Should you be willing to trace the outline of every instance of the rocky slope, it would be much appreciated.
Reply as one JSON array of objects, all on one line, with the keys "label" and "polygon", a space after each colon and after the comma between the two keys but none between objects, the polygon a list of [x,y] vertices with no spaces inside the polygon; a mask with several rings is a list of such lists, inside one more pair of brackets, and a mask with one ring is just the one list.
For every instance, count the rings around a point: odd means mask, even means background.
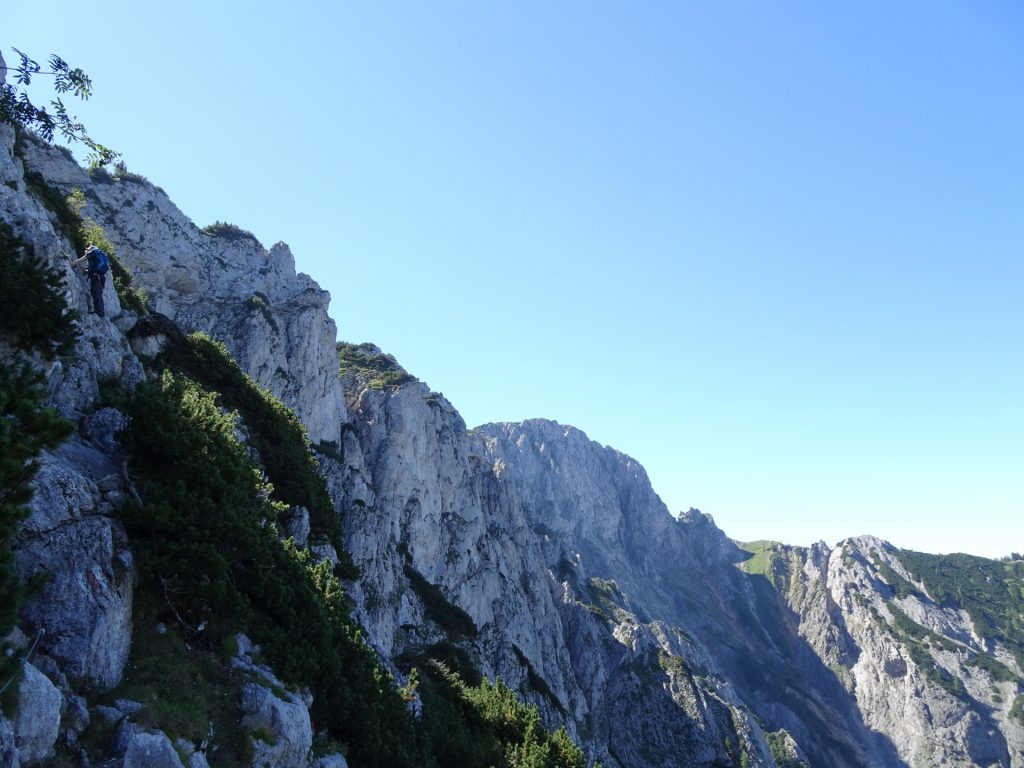
[{"label": "rocky slope", "polygon": [[[131,542],[113,512],[132,491],[120,438],[124,416],[115,408],[97,408],[101,382],[117,381],[129,390],[145,377],[140,359],[159,349],[159,334],[142,335],[109,287],[112,321],[89,316],[85,288],[66,267],[67,244],[53,216],[27,189],[26,166],[62,192],[83,190],[87,214],[101,224],[156,311],[188,330],[202,330],[225,343],[248,374],[294,408],[323,452],[319,459],[343,524],[345,544],[363,576],[349,587],[369,640],[400,678],[415,654],[455,647],[488,677],[500,677],[539,709],[548,725],[563,725],[605,767],[747,765],[881,766],[1024,765],[1024,689],[1019,616],[992,607],[1018,605],[1022,574],[1009,565],[960,590],[941,580],[941,567],[868,537],[802,549],[770,544],[737,545],[697,510],[672,517],[635,461],[569,427],[541,420],[468,429],[455,408],[373,346],[343,347],[340,378],[335,324],[327,314],[329,296],[296,268],[286,245],[268,250],[236,227],[199,231],[158,189],[139,177],[87,173],[62,152],[29,139],[15,152],[13,131],[0,126],[0,216],[67,276],[68,302],[85,316],[77,355],[48,370],[53,403],[79,426],[76,436],[43,459],[31,512],[15,542],[16,565],[26,580],[47,574],[22,610],[21,631],[8,641],[23,654],[36,643],[22,683],[20,716],[0,721],[0,766],[40,764],[59,743],[72,743],[103,717],[123,732],[118,759],[126,765],[204,763],[201,744],[177,746],[134,723],[131,702],[108,712],[91,704],[95,695],[115,688],[123,676],[131,642],[134,565]],[[261,758],[285,766],[309,762],[308,704],[300,691],[285,692],[249,655],[243,642],[237,662],[253,676],[244,701],[250,728],[279,723],[279,753]],[[939,559],[956,573],[1004,567]],[[162,764],[138,755],[161,753]]]}]

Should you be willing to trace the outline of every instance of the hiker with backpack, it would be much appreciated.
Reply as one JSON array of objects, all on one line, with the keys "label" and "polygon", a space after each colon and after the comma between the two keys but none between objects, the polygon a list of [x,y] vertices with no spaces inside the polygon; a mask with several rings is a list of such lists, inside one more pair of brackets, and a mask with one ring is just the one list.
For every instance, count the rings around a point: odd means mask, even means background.
[{"label": "hiker with backpack", "polygon": [[100,249],[91,243],[86,249],[82,257],[71,262],[72,267],[81,269],[87,273],[89,279],[94,313],[102,318],[105,314],[103,296],[107,273],[110,264],[108,256]]}]

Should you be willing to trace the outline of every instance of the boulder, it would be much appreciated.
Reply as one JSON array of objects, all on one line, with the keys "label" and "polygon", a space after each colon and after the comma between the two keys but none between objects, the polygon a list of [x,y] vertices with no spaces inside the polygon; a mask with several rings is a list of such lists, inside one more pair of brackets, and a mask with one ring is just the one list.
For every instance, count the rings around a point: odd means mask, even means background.
[{"label": "boulder", "polygon": [[19,684],[18,699],[18,710],[13,722],[14,736],[22,764],[27,766],[37,764],[52,756],[60,727],[63,697],[50,680],[31,664],[26,662],[23,666],[23,675]]},{"label": "boulder", "polygon": [[312,745],[313,734],[307,706],[298,696],[286,693],[286,698],[280,698],[268,688],[254,683],[244,685],[242,696],[242,709],[246,713],[241,722],[253,738],[255,751],[254,768],[305,768]]},{"label": "boulder", "polygon": [[125,752],[123,764],[124,768],[184,768],[181,760],[168,737],[160,731],[156,733],[136,733],[129,738]]}]

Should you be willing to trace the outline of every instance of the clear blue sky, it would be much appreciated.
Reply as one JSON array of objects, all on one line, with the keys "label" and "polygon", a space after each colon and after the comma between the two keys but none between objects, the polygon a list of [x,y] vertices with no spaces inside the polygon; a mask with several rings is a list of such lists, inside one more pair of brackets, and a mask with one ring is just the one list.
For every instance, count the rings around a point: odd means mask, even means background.
[{"label": "clear blue sky", "polygon": [[94,77],[95,97],[74,110],[100,141],[122,151],[129,168],[160,184],[199,226],[223,219],[253,231],[266,244],[288,241],[299,266],[331,292],[341,339],[376,342],[454,403],[470,424],[541,416],[571,424],[642,461],[671,511],[698,506],[736,539],[770,538],[798,545],[872,532],[908,549],[999,555],[1024,550],[1024,9],[1020,2],[544,2],[72,3],[15,4],[4,12],[4,56],[15,45],[41,60],[54,51]]}]

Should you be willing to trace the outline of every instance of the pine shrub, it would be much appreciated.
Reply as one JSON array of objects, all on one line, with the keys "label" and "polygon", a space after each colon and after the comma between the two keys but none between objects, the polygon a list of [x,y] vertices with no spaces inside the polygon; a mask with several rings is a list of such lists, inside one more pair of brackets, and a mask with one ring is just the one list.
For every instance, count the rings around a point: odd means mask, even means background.
[{"label": "pine shrub", "polygon": [[40,257],[34,255],[30,246],[14,234],[7,223],[0,221],[0,274],[4,275],[0,283],[0,334],[17,348],[27,351],[36,351],[50,360],[56,355],[68,355],[73,351],[77,338],[77,313],[69,309],[63,295],[64,287],[63,277],[53,269]]},{"label": "pine shrub", "polygon": [[[225,405],[239,411],[250,434],[250,440],[259,453],[278,499],[290,505],[306,507],[309,511],[312,530],[332,543],[339,553],[343,553],[340,522],[315,458],[312,453],[306,430],[294,412],[243,372],[222,343],[213,340],[203,333],[194,333],[187,336],[171,334],[161,362],[172,369],[183,373],[222,395]],[[358,573],[345,554],[343,559],[344,575],[353,579]]]}]

